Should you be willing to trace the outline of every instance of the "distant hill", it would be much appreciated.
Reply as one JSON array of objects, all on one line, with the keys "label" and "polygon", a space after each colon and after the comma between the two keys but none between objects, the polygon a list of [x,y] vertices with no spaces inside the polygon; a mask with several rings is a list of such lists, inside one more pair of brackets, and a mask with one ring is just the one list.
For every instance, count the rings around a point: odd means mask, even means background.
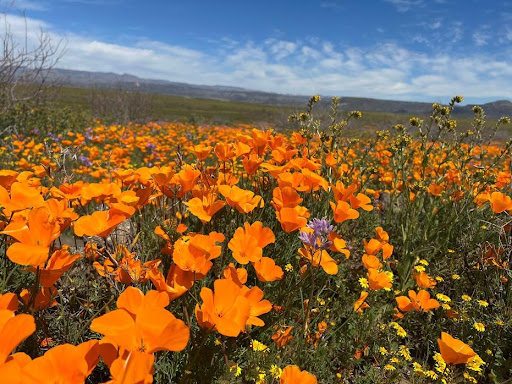
[{"label": "distant hill", "polygon": [[[303,108],[310,96],[291,95],[251,90],[238,87],[215,85],[216,86],[198,85],[163,80],[145,79],[129,74],[120,74],[100,72],[94,72],[60,69],[53,69],[49,76],[51,80],[57,81],[66,86],[82,88],[101,88],[131,90],[192,98],[198,98],[289,107]],[[432,103],[399,101],[352,97],[343,97],[341,101],[343,111],[358,110],[369,112],[378,112],[426,116],[431,112]],[[512,116],[512,102],[508,100],[501,100],[481,105],[489,119],[496,119],[502,116]],[[454,113],[457,117],[469,117],[473,115],[470,105],[456,107]]]}]

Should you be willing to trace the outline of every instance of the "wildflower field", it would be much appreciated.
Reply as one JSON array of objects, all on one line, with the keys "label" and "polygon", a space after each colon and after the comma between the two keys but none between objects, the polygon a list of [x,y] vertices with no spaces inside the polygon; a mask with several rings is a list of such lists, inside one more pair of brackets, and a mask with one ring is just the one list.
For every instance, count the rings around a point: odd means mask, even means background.
[{"label": "wildflower field", "polygon": [[482,109],[475,106],[472,127],[458,127],[450,112],[462,98],[456,96],[448,106],[434,104],[430,119],[415,118],[366,139],[346,135],[351,120],[361,118],[361,112],[341,113],[334,97],[329,122],[316,121],[313,108],[319,97],[313,95],[305,111],[290,116],[297,129],[291,132],[242,126],[197,126],[178,123],[155,123],[107,126],[97,122],[80,130],[53,132],[42,129],[1,138],[0,157],[0,383],[411,383],[504,383],[512,379],[512,200],[510,164],[512,142],[494,143],[494,133],[511,120],[502,117],[495,126],[486,126]]}]

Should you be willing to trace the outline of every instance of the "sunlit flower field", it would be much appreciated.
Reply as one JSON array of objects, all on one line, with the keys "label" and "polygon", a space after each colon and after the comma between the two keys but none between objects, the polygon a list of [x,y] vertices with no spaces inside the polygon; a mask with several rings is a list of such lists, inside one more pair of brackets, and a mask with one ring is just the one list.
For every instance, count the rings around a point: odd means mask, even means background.
[{"label": "sunlit flower field", "polygon": [[313,95],[305,111],[289,117],[297,129],[291,132],[245,126],[198,126],[175,123],[155,123],[106,126],[97,121],[77,132],[48,132],[44,129],[2,138],[0,149],[0,383],[9,383],[389,383],[501,383],[512,378],[512,236],[511,143],[493,142],[494,133],[511,120],[502,117],[494,127],[484,124],[484,112],[477,106],[472,127],[458,127],[450,112],[462,98],[456,96],[448,106],[434,104],[430,119],[416,118],[364,139],[346,135],[351,119],[364,118],[360,112],[341,113],[334,98],[329,122],[316,121],[313,108],[319,97]]}]

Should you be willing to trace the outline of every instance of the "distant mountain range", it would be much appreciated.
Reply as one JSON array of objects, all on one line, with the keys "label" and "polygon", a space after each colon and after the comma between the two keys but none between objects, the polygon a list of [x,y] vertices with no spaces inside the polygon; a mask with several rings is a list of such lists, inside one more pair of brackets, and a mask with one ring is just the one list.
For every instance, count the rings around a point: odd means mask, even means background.
[{"label": "distant mountain range", "polygon": [[[199,98],[292,107],[303,108],[310,96],[291,95],[251,90],[237,87],[197,85],[163,80],[145,79],[129,74],[121,74],[60,69],[56,68],[51,71],[49,75],[50,80],[59,81],[62,85],[81,88],[97,88],[131,90],[192,98]],[[341,104],[344,111],[357,110],[372,112],[397,113],[424,116],[430,114],[433,103],[399,101],[352,97],[342,97]],[[508,100],[501,100],[481,105],[484,109],[487,117],[496,119],[502,116],[512,116],[512,102]],[[468,117],[473,116],[470,105],[456,107],[454,113],[459,117]]]}]

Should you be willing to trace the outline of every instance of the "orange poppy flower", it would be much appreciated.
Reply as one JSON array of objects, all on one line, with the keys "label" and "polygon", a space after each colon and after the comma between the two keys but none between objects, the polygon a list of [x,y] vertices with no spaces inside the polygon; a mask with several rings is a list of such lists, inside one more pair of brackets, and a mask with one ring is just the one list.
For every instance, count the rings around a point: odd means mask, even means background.
[{"label": "orange poppy flower", "polygon": [[202,278],[204,276],[191,271],[183,271],[177,264],[173,264],[169,270],[166,279],[163,275],[156,267],[149,269],[148,275],[155,287],[160,292],[164,292],[168,295],[170,302],[186,293],[191,288],[195,281]]},{"label": "orange poppy flower", "polygon": [[7,250],[7,255],[11,261],[21,265],[42,266],[48,258],[51,243],[60,236],[60,229],[58,224],[54,221],[50,221],[50,212],[47,207],[41,207],[32,209],[28,214],[27,222],[20,220],[11,222],[1,233],[6,234],[20,242],[11,245]]},{"label": "orange poppy flower", "polygon": [[97,236],[105,238],[122,222],[129,217],[126,213],[112,207],[110,210],[102,211],[96,211],[91,215],[82,216],[78,220],[74,222],[73,227],[75,235],[79,237],[88,236]]},{"label": "orange poppy flower", "polygon": [[199,326],[212,330],[214,329],[226,336],[237,337],[240,333],[245,331],[245,327],[251,314],[251,305],[248,299],[242,293],[242,288],[233,281],[226,279],[219,279],[214,282],[214,291],[205,287],[202,288],[200,295],[203,301],[202,306],[196,305],[195,312]]},{"label": "orange poppy flower", "polygon": [[382,263],[380,263],[380,261],[377,257],[373,255],[363,254],[362,259],[363,264],[366,269],[379,269],[382,267]]},{"label": "orange poppy flower", "polygon": [[230,280],[234,282],[239,286],[241,287],[243,285],[247,282],[247,276],[248,278],[247,270],[244,268],[236,268],[234,264],[235,263],[231,263],[224,269],[223,273],[223,277]]},{"label": "orange poppy flower", "polygon": [[32,187],[20,182],[16,182],[11,185],[10,195],[6,188],[0,186],[0,208],[3,208],[3,212],[4,216],[9,217],[14,213],[28,208],[40,206],[44,204],[44,199],[39,189]]},{"label": "orange poppy flower", "polygon": [[220,162],[230,161],[231,160],[235,157],[235,153],[233,149],[231,144],[219,143],[218,142],[215,146],[214,152]]},{"label": "orange poppy flower", "polygon": [[439,347],[441,355],[444,361],[448,364],[464,364],[470,361],[476,354],[473,349],[459,339],[454,338],[450,335],[442,331],[441,338],[437,340]]},{"label": "orange poppy flower", "polygon": [[310,215],[307,208],[302,206],[297,206],[293,208],[286,208],[286,207],[276,211],[276,215],[278,220],[281,224],[283,230],[288,233],[304,228],[307,224],[307,219]]},{"label": "orange poppy flower", "polygon": [[306,371],[301,371],[299,367],[293,365],[285,367],[280,377],[280,384],[317,384],[317,380],[314,375]]},{"label": "orange poppy flower", "polygon": [[57,297],[57,290],[54,286],[48,287],[42,286],[40,290],[39,289],[34,299],[33,297],[33,293],[27,289],[23,289],[20,293],[20,299],[25,305],[30,306],[31,309],[37,311],[51,307],[56,306],[58,302],[54,299]]},{"label": "orange poppy flower", "polygon": [[211,231],[208,235],[196,234],[192,236],[184,236],[177,240],[174,245],[173,260],[183,271],[188,271],[195,272],[203,276],[207,274],[210,269],[213,265],[211,261],[221,255],[221,246],[217,244],[225,239],[223,234]]},{"label": "orange poppy flower", "polygon": [[201,198],[195,197],[188,201],[183,204],[187,206],[189,212],[200,219],[203,223],[210,222],[214,214],[222,208],[223,208],[226,202],[220,200],[216,200],[216,193],[210,192],[209,194]]},{"label": "orange poppy flower", "polygon": [[365,291],[362,291],[359,298],[354,304],[354,311],[358,313],[363,313],[363,310],[370,307],[366,302],[366,300],[369,294]]},{"label": "orange poppy flower", "polygon": [[385,288],[392,288],[392,280],[390,276],[384,272],[380,272],[376,269],[368,269],[368,280],[370,289],[375,290],[379,290]]},{"label": "orange poppy flower", "polygon": [[8,357],[11,353],[20,343],[34,332],[36,328],[33,316],[26,314],[21,314],[15,315],[13,311],[6,309],[0,309],[0,366],[5,363]]},{"label": "orange poppy flower", "polygon": [[417,294],[413,289],[408,292],[409,297],[403,296],[399,296],[395,298],[399,309],[403,312],[405,312],[413,310],[427,312],[440,306],[440,303],[436,300],[430,298],[430,293],[424,290],[419,290]]},{"label": "orange poppy flower", "polygon": [[278,347],[284,347],[288,342],[294,338],[291,334],[293,327],[294,326],[290,326],[285,329],[285,330],[281,329],[276,332],[272,337],[272,338]]},{"label": "orange poppy flower", "polygon": [[437,283],[436,283],[435,279],[432,278],[424,272],[419,272],[421,273],[413,274],[413,277],[416,282],[418,286],[418,287],[426,289],[435,287]]},{"label": "orange poppy flower", "polygon": [[271,258],[267,257],[263,257],[258,261],[253,263],[253,266],[256,272],[259,281],[266,282],[281,280],[284,274],[282,268],[274,263],[276,262]]},{"label": "orange poppy flower", "polygon": [[250,289],[246,286],[242,286],[240,292],[249,302],[250,310],[248,319],[246,325],[264,326],[265,323],[257,317],[269,312],[272,308],[272,304],[267,300],[262,300],[264,293],[260,288],[255,286]]},{"label": "orange poppy flower", "polygon": [[492,193],[489,200],[490,200],[490,204],[491,208],[494,213],[500,213],[506,210],[511,210],[512,208],[512,198],[500,192],[496,192],[498,191]]},{"label": "orange poppy flower", "polygon": [[336,203],[330,201],[330,205],[334,214],[334,218],[335,222],[340,223],[350,219],[357,219],[359,216],[359,212],[356,210],[351,208],[347,202],[341,200]]},{"label": "orange poppy flower", "polygon": [[366,211],[370,211],[373,210],[373,207],[371,199],[365,195],[361,193],[357,194],[357,196],[351,195],[350,198],[350,204],[354,210],[360,208]]},{"label": "orange poppy flower", "polygon": [[190,148],[192,153],[196,156],[198,160],[202,160],[206,159],[212,150],[213,148],[209,146],[203,144],[200,144],[193,146]]},{"label": "orange poppy flower", "polygon": [[[63,248],[54,252],[48,260],[44,268],[40,269],[40,283],[45,287],[50,287],[73,265],[75,261],[82,257],[79,253],[72,255],[70,254],[66,245]],[[32,266],[30,270],[35,273],[36,269]]]},{"label": "orange poppy flower", "polygon": [[155,355],[137,351],[130,351],[125,357],[121,356],[112,362],[110,369],[112,380],[106,384],[149,384],[153,382],[154,365],[154,356]]},{"label": "orange poppy flower", "polygon": [[299,195],[295,189],[291,187],[278,187],[273,190],[273,197],[272,204],[277,211],[283,208],[294,208],[300,204],[303,200]]},{"label": "orange poppy flower", "polygon": [[0,296],[0,310],[5,310],[16,311],[18,308],[18,300],[17,295],[13,293],[8,292]]},{"label": "orange poppy flower", "polygon": [[302,247],[298,251],[301,256],[310,261],[311,265],[314,267],[321,266],[326,273],[330,275],[334,275],[338,273],[338,266],[335,260],[331,257],[329,255],[326,250],[319,249],[315,250],[310,247]]},{"label": "orange poppy flower", "polygon": [[220,185],[219,188],[219,192],[225,197],[227,202],[231,207],[235,207],[240,214],[249,213],[253,211],[256,207],[262,208],[264,205],[262,197],[254,194],[254,192],[248,190],[244,190],[236,186]]},{"label": "orange poppy flower", "polygon": [[21,373],[24,383],[42,384],[47,383],[49,378],[52,383],[83,383],[99,361],[99,348],[97,340],[92,340],[76,346],[65,344],[57,346],[49,350],[41,357],[35,359],[24,366]]},{"label": "orange poppy flower", "polygon": [[244,168],[248,175],[253,176],[256,172],[260,165],[263,161],[264,159],[259,157],[257,154],[253,153],[248,156],[244,158],[242,162]]},{"label": "orange poppy flower", "polygon": [[152,290],[144,295],[139,289],[132,287],[127,287],[119,297],[117,301],[117,309],[95,319],[91,323],[90,329],[104,335],[112,342],[130,351],[135,350],[142,352],[151,353],[162,350],[180,351],[185,348],[189,338],[189,330],[186,324],[164,308],[169,304],[169,298],[166,293]]}]

